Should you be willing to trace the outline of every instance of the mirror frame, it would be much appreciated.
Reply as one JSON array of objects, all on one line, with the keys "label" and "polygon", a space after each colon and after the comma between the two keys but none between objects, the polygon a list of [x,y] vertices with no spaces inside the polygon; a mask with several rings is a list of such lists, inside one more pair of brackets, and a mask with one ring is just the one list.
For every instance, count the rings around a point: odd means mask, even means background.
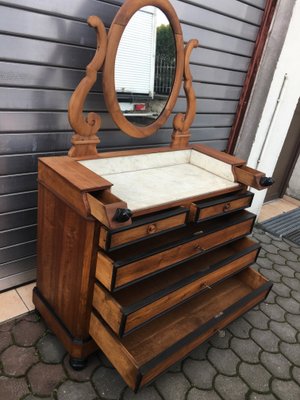
[{"label": "mirror frame", "polygon": [[[182,31],[180,22],[174,9],[168,0],[126,0],[116,15],[109,30],[106,58],[103,70],[103,86],[104,98],[107,108],[116,124],[123,132],[132,137],[141,138],[150,136],[162,127],[172,112],[179,94],[180,88],[182,83],[184,67],[184,47]],[[115,79],[114,75],[116,56],[120,40],[125,29],[133,14],[145,6],[154,6],[160,9],[167,17],[173,30],[176,49],[176,70],[172,89],[164,109],[157,119],[152,123],[143,127],[132,124],[123,114],[119,105],[115,88]]]}]

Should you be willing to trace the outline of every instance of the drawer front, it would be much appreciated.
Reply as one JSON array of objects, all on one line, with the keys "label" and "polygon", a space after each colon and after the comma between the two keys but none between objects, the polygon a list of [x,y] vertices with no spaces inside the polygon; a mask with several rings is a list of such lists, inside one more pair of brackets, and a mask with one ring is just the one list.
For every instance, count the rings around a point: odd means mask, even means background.
[{"label": "drawer front", "polygon": [[216,200],[203,202],[195,203],[191,206],[191,219],[194,221],[201,221],[205,220],[226,214],[236,211],[241,210],[250,206],[252,202],[253,197],[253,193],[247,192],[243,194],[224,197]]},{"label": "drawer front", "polygon": [[105,226],[101,226],[99,242],[99,246],[106,251],[118,248],[130,243],[137,242],[159,234],[171,230],[184,226],[186,224],[188,209],[181,207],[176,208],[176,209],[154,215],[150,217],[140,218],[131,225],[124,228],[112,230],[107,229]]},{"label": "drawer front", "polygon": [[96,312],[91,314],[90,329],[90,334],[100,348],[119,372],[128,385],[134,390],[150,382],[172,365],[183,358],[197,346],[206,340],[218,330],[226,326],[265,298],[272,285],[258,273],[248,268],[237,275],[228,279],[215,287],[210,292],[202,293],[171,311],[150,322],[124,338],[119,338],[113,333]]},{"label": "drawer front", "polygon": [[115,262],[102,252],[98,252],[98,256],[96,270],[96,277],[104,286],[110,290],[119,288],[152,274],[188,259],[199,255],[204,252],[241,237],[245,236],[251,232],[255,217],[253,216],[247,220],[225,228],[194,239],[186,243],[179,244],[164,251],[159,252],[152,255],[140,257],[135,261],[130,261]]},{"label": "drawer front", "polygon": [[[225,257],[222,249],[218,249],[211,253],[205,256],[199,257],[192,261],[180,265],[182,276],[170,284],[166,276],[162,276],[162,279],[167,279],[164,283],[165,286],[149,294],[149,286],[157,287],[156,281],[156,277],[130,287],[130,300],[128,305],[128,290],[119,292],[115,297],[108,292],[104,287],[96,283],[94,289],[93,305],[100,315],[105,320],[115,333],[121,337],[126,334],[144,324],[148,321],[179,305],[198,293],[203,290],[210,290],[213,285],[231,276],[255,262],[259,249],[259,245],[249,239],[242,239],[240,244],[233,248],[230,256]],[[215,262],[205,262],[210,255],[214,257]],[[195,272],[194,265],[198,265],[198,272]],[[185,274],[188,268],[192,272],[188,275]],[[239,247],[240,251],[233,253]]]}]

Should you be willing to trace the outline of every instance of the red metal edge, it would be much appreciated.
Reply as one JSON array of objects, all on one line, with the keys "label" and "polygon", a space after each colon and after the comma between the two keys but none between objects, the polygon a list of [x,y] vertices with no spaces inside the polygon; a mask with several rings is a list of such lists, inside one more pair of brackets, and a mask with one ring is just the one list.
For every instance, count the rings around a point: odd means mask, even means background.
[{"label": "red metal edge", "polygon": [[272,21],[276,6],[278,0],[267,0],[267,2],[262,19],[261,25],[259,30],[254,49],[252,57],[246,76],[241,94],[237,108],[235,117],[230,133],[227,146],[226,152],[232,155],[234,150],[243,121],[246,111],[251,93],[259,66],[270,27]]}]

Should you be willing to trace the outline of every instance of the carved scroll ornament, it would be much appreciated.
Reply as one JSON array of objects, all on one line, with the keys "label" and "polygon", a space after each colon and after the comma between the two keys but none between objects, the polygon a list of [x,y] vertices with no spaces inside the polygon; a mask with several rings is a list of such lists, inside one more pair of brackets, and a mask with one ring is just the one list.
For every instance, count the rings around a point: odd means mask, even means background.
[{"label": "carved scroll ornament", "polygon": [[185,114],[181,113],[177,114],[174,118],[173,123],[173,131],[172,138],[171,147],[177,148],[184,147],[188,146],[190,135],[189,129],[194,119],[196,112],[196,98],[194,90],[192,84],[192,73],[191,75],[189,60],[190,62],[190,56],[193,49],[199,46],[198,40],[194,39],[189,41],[185,47],[184,58],[184,90],[186,95],[187,103],[187,110]]},{"label": "carved scroll ornament", "polygon": [[96,28],[97,38],[97,48],[93,58],[86,68],[86,75],[77,86],[70,99],[68,107],[68,116],[69,122],[75,132],[72,138],[72,146],[68,154],[69,156],[74,157],[97,155],[97,151],[96,146],[100,141],[96,134],[99,130],[101,125],[101,117],[97,114],[91,111],[86,117],[83,112],[84,104],[87,96],[97,79],[97,74],[103,64],[105,58],[107,46],[107,35],[104,25],[98,16],[90,16],[87,21],[90,26]]}]

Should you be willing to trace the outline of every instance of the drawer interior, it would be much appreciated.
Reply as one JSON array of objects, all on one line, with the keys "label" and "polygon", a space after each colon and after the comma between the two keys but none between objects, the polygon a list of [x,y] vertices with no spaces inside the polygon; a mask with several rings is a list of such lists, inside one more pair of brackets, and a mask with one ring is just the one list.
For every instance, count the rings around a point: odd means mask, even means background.
[{"label": "drawer interior", "polygon": [[172,363],[183,357],[194,348],[191,344],[199,345],[199,338],[214,327],[222,327],[222,321],[240,311],[247,309],[247,304],[254,306],[253,301],[260,302],[266,295],[272,284],[252,269],[248,268],[216,286],[209,291],[201,294],[184,304],[145,325],[122,339],[117,338],[96,313],[91,314],[90,333],[98,345],[110,360],[130,387],[137,389],[140,383],[144,384],[154,378]]}]

